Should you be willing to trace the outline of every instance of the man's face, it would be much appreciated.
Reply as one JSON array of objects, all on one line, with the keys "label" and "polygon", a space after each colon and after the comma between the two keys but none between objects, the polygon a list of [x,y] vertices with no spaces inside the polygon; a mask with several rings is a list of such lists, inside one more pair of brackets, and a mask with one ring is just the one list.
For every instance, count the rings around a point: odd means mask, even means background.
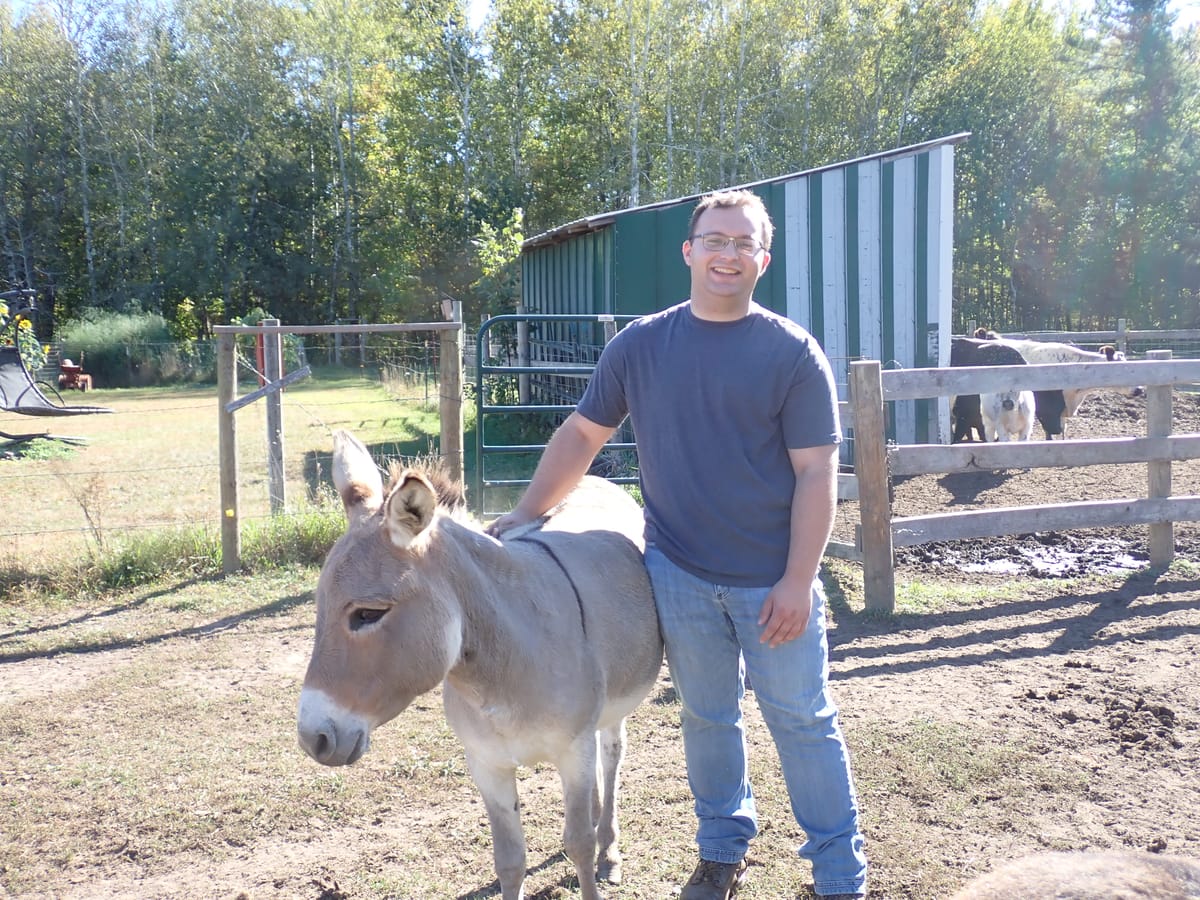
[{"label": "man's face", "polygon": [[[769,252],[760,248],[763,232],[759,219],[743,207],[719,207],[705,210],[696,222],[691,238],[683,244],[684,262],[691,268],[692,299],[748,298],[770,259]],[[727,238],[752,240],[758,248],[754,253],[741,252],[731,240],[720,250],[707,250],[699,235],[715,235]]]}]

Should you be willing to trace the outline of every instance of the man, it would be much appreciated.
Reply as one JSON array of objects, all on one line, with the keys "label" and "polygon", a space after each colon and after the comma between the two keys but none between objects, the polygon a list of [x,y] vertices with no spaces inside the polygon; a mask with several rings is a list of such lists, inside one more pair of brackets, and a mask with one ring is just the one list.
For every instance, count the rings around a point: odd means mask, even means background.
[{"label": "man", "polygon": [[517,508],[491,525],[493,535],[538,517],[568,493],[628,413],[635,433],[646,520],[647,560],[673,682],[682,706],[682,728],[689,781],[695,800],[699,862],[680,900],[726,900],[745,876],[747,847],[758,830],[740,704],[748,674],[778,751],[794,817],[809,837],[798,853],[812,862],[815,890],[820,897],[865,897],[866,863],[849,760],[828,685],[825,601],[817,575],[836,509],[837,445],[841,439],[834,382],[828,359],[805,329],[753,302],[753,289],[769,263],[773,226],[760,198],[747,191],[708,194],[697,205],[681,252],[692,273],[690,300],[631,323],[608,345],[578,406],[554,434]]}]

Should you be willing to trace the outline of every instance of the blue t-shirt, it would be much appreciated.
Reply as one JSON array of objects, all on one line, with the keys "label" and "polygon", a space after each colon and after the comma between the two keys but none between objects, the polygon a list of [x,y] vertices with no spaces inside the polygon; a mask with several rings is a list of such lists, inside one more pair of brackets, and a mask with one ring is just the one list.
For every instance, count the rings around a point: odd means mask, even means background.
[{"label": "blue t-shirt", "polygon": [[790,509],[796,479],[786,451],[841,442],[835,385],[829,361],[813,337],[801,326],[752,302],[747,317],[726,323],[699,319],[686,302],[628,324],[607,346],[577,408],[580,414],[599,425],[617,427],[629,414],[637,445],[648,540],[680,567],[713,583],[743,587],[772,586],[785,571],[790,537]]}]

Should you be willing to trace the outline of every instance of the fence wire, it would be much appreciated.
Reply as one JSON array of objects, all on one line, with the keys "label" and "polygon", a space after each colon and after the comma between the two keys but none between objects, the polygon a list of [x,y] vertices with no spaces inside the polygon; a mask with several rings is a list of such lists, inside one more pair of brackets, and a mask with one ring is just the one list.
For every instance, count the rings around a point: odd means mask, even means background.
[{"label": "fence wire", "polygon": [[[83,438],[87,443],[74,447],[55,442],[0,444],[0,491],[7,512],[0,523],[0,539],[15,558],[67,558],[113,545],[153,529],[200,529],[215,536],[221,530],[216,384],[95,392],[95,403],[116,408],[115,414],[45,419],[0,412],[0,432],[28,434],[46,432]],[[426,343],[388,340],[365,344],[366,364],[355,357],[348,366],[316,365],[310,378],[283,392],[283,422],[288,503],[284,515],[295,514],[329,498],[329,454],[332,430],[345,427],[377,444],[386,441],[413,408],[431,407],[436,428],[437,358]],[[254,403],[237,413],[241,519],[250,522],[270,519],[265,403]],[[239,395],[248,393],[258,385],[257,359],[244,346],[240,350]],[[397,438],[394,450],[429,451],[424,444],[408,448]]]}]

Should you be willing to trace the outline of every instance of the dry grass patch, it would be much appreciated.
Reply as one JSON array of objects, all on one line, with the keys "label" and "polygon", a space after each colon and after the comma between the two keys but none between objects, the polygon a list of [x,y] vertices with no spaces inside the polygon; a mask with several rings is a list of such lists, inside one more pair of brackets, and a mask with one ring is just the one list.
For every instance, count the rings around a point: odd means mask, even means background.
[{"label": "dry grass patch", "polygon": [[[85,438],[87,443],[68,450],[56,444],[58,452],[40,452],[0,461],[0,492],[30,501],[16,504],[1,528],[14,559],[37,572],[111,549],[163,528],[199,528],[219,533],[220,513],[216,386],[199,386],[89,391],[88,402],[112,408],[115,413],[38,421],[37,426]],[[374,379],[340,370],[316,370],[314,376],[286,389],[283,405],[286,488],[289,510],[303,510],[327,492],[331,431],[349,426],[368,444],[383,444],[399,453],[416,454],[429,451],[430,434],[438,434],[438,411],[411,394],[392,394]],[[247,523],[269,517],[264,403],[260,401],[237,412],[241,515]],[[28,418],[0,412],[0,432],[30,432]],[[254,386],[242,384],[242,394]]]}]

